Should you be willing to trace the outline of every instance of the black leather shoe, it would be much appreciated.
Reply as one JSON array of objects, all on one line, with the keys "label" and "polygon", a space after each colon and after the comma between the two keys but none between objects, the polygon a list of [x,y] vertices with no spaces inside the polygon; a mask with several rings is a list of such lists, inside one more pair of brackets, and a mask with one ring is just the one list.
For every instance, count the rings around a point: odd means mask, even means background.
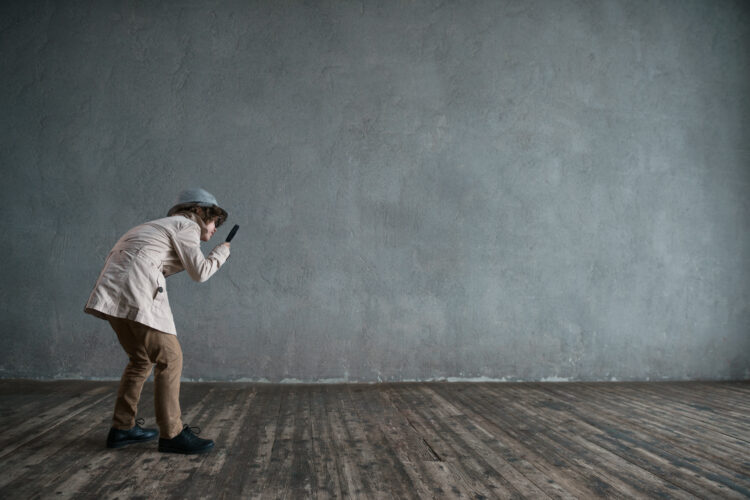
[{"label": "black leather shoe", "polygon": [[106,446],[109,448],[120,448],[132,444],[150,441],[156,439],[159,433],[154,429],[146,429],[139,427],[144,424],[144,419],[138,419],[135,426],[128,430],[120,430],[115,428],[111,428],[107,437]]},{"label": "black leather shoe", "polygon": [[171,439],[160,438],[158,449],[161,452],[188,454],[198,454],[208,452],[215,446],[213,440],[198,438],[197,436],[200,432],[200,428],[184,425],[183,429],[180,434]]}]

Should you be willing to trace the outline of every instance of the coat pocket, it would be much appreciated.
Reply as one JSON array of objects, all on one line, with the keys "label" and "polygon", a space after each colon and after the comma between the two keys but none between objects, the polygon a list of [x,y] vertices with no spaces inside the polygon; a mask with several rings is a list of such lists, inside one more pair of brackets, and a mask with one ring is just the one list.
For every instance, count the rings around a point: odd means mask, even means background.
[{"label": "coat pocket", "polygon": [[166,287],[165,279],[161,272],[157,269],[154,273],[153,284],[153,304],[154,308],[159,308],[166,299],[167,298]]}]

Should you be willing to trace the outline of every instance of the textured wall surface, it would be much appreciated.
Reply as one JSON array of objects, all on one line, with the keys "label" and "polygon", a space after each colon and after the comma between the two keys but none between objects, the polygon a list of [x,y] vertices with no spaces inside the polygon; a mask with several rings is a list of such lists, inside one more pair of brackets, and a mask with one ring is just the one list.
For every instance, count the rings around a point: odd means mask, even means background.
[{"label": "textured wall surface", "polygon": [[130,226],[164,215],[181,188],[201,185],[215,194],[241,228],[226,266],[206,284],[194,283],[183,273],[167,281],[185,358],[184,377],[195,379],[294,381],[374,381],[444,379],[556,380],[750,379],[750,4],[742,1],[624,0],[580,1],[174,1],[151,2],[7,1],[0,3],[0,161],[2,168],[0,377],[118,377],[126,360],[108,324],[81,311],[110,247]]}]

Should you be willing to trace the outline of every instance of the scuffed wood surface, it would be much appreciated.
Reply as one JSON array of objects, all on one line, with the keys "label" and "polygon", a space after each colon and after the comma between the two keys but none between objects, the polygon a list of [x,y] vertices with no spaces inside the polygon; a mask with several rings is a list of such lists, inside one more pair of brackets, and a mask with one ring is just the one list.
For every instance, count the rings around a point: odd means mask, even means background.
[{"label": "scuffed wood surface", "polygon": [[[448,383],[356,385],[275,385],[228,383],[183,383],[181,396],[184,422],[202,427],[202,436],[216,440],[216,449],[208,455],[184,456],[158,453],[155,441],[112,451],[104,447],[117,384],[110,382],[43,382],[0,380],[0,465],[0,498],[348,498],[750,498],[750,383],[572,383],[550,384]],[[153,428],[153,386],[148,383],[141,400],[141,415]]]}]

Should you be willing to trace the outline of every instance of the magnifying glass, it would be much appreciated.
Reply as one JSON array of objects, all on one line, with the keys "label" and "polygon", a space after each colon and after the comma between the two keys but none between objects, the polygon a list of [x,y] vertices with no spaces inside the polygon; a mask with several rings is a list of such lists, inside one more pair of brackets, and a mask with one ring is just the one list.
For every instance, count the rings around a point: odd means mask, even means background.
[{"label": "magnifying glass", "polygon": [[226,242],[231,242],[231,241],[237,232],[239,228],[239,225],[235,224],[233,228],[231,230],[226,239]]}]

